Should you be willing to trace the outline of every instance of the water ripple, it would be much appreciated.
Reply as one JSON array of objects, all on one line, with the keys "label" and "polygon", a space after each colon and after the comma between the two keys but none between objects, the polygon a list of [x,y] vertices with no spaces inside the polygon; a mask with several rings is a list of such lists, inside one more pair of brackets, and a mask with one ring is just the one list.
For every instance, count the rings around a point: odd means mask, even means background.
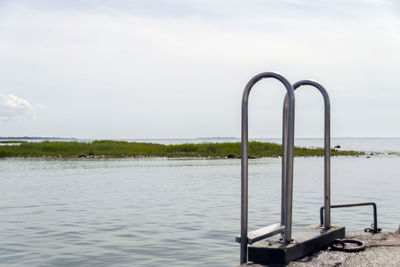
[{"label": "water ripple", "polygon": [[[240,230],[240,160],[208,160],[136,159],[102,161],[6,159],[0,161],[0,168],[4,171],[0,180],[0,203],[2,237],[0,241],[0,263],[9,266],[209,266],[233,266],[237,264],[239,247],[233,240]],[[392,211],[399,209],[398,195],[399,181],[396,177],[400,170],[400,157],[376,158],[332,158],[332,203],[376,201],[378,205],[379,227],[391,231],[396,229],[400,220],[400,215]],[[250,162],[249,207],[249,228],[253,229],[280,221],[280,159],[258,159]],[[295,158],[295,170],[293,215],[294,229],[319,222],[319,209],[322,204],[323,172],[320,158]],[[368,207],[361,208],[332,210],[332,220],[334,224],[346,225],[346,230],[360,231],[372,223],[372,210]]]}]

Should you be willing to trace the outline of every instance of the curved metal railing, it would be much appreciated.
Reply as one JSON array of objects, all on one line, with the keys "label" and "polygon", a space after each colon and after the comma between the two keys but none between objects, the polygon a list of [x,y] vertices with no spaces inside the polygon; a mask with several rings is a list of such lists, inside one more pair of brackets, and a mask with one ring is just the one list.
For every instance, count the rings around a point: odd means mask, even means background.
[{"label": "curved metal railing", "polygon": [[[324,101],[324,211],[325,215],[324,226],[325,229],[329,229],[331,227],[330,212],[331,201],[330,190],[330,101],[328,93],[322,85],[315,81],[309,80],[304,80],[297,82],[293,85],[293,89],[295,90],[302,86],[310,86],[314,87],[319,90],[323,97]],[[287,131],[285,120],[288,120],[288,110],[287,106],[288,98],[287,94],[284,101],[283,122],[283,135],[284,137]],[[283,141],[283,151],[287,145]],[[285,195],[285,192],[281,193]]]},{"label": "curved metal railing", "polygon": [[294,122],[295,102],[293,86],[280,74],[272,72],[264,72],[253,77],[247,84],[244,91],[242,99],[242,146],[241,175],[241,229],[240,244],[241,248],[240,259],[240,264],[247,262],[248,230],[248,102],[250,91],[255,84],[262,79],[267,78],[273,78],[279,80],[285,87],[287,91],[287,100],[285,104],[286,115],[284,115],[283,128],[284,130],[282,143],[286,144],[282,149],[282,205],[281,226],[285,226],[283,240],[286,244],[291,242],[292,208],[293,176],[294,139]]}]

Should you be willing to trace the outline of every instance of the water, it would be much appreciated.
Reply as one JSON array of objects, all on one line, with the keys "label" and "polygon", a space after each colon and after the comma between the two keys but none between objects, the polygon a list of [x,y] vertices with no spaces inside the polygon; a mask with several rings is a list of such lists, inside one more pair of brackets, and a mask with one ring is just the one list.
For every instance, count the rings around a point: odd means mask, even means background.
[{"label": "water", "polygon": [[[219,266],[236,266],[239,261],[239,246],[233,239],[240,230],[240,160],[234,159],[213,160],[203,159],[25,159],[9,158],[0,160],[1,175],[0,180],[0,265],[7,266]],[[400,223],[399,187],[400,156],[388,154],[370,157],[332,157],[332,203],[345,203],[375,201],[378,206],[378,226],[387,231],[395,231]],[[250,191],[249,230],[277,222],[280,217],[280,158],[250,159]],[[295,167],[293,228],[319,222],[319,208],[322,204],[323,172],[322,158],[295,158]],[[346,225],[347,231],[360,231],[372,224],[372,207],[357,207],[345,209],[332,210],[332,224]],[[370,141],[357,140],[352,146],[362,143],[379,146]]]}]

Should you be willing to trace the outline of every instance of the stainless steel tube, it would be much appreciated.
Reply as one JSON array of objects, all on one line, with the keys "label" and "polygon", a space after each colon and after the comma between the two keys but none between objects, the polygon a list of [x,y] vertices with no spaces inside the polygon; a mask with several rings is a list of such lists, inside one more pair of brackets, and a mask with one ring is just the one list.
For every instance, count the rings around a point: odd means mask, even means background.
[{"label": "stainless steel tube", "polygon": [[283,177],[286,181],[286,185],[287,186],[283,187],[286,191],[283,197],[284,201],[284,221],[285,229],[284,236],[283,240],[286,244],[292,241],[291,237],[292,233],[292,214],[293,192],[293,178],[294,156],[294,131],[295,125],[294,123],[295,119],[294,96],[294,88],[293,91],[293,97],[287,92],[288,99],[287,118],[283,121],[286,128],[283,133],[287,136],[282,142],[287,146],[282,149],[286,154],[282,160],[282,164],[285,169],[284,175],[287,177]]},{"label": "stainless steel tube", "polygon": [[289,105],[289,101],[287,99],[287,93],[284,100],[283,110],[282,137],[282,189],[281,196],[282,194],[281,209],[281,224],[287,226],[284,233],[281,237],[285,244],[291,242],[292,215],[293,187],[293,168],[294,146],[294,110],[293,112],[293,116],[288,116]]},{"label": "stainless steel tube", "polygon": [[[291,84],[280,74],[272,72],[265,72],[254,76],[247,84],[243,93],[242,102],[242,136],[241,185],[241,239],[240,248],[241,246],[240,261],[241,264],[247,262],[247,248],[248,242],[247,238],[248,230],[248,100],[250,91],[255,84],[260,80],[264,78],[273,78],[279,80],[286,88],[288,97],[287,112],[288,119],[286,123],[289,130],[286,137],[287,147],[287,152],[284,156],[285,160],[282,159],[282,165],[285,161],[287,164],[286,168],[287,178],[290,182],[286,181],[286,188],[281,191],[292,192],[287,186],[292,185],[293,171],[293,154],[294,132],[294,107],[295,103],[294,94],[294,90]],[[282,199],[286,197],[284,217],[282,218],[285,226],[285,241],[288,237],[290,243],[291,227],[291,203],[292,196],[282,196]]]},{"label": "stainless steel tube", "polygon": [[[285,225],[285,215],[284,217],[286,206],[286,192],[287,182],[286,184],[287,178],[287,151],[288,145],[287,147],[288,139],[288,120],[286,112],[288,108],[288,102],[285,96],[285,99],[283,107],[282,130],[282,168],[281,172],[282,176],[281,189],[281,225]],[[283,234],[281,237],[283,238]]]},{"label": "stainless steel tube", "polygon": [[[324,87],[317,82],[310,80],[303,80],[298,82],[293,85],[294,90],[302,86],[308,85],[314,87],[318,89],[322,95],[324,100],[324,209],[325,215],[324,228],[329,230],[330,226],[330,207],[331,203],[330,186],[330,103],[329,96],[327,92]],[[284,117],[287,117],[287,97],[286,95],[284,105]]]}]

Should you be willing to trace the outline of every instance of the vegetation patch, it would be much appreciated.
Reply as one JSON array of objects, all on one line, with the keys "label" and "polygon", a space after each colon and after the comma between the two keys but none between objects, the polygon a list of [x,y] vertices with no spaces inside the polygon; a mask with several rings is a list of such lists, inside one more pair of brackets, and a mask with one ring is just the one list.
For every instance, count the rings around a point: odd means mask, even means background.
[{"label": "vegetation patch", "polygon": [[[0,157],[37,157],[96,158],[139,157],[166,157],[171,158],[194,157],[229,158],[241,158],[241,143],[213,143],[191,144],[167,145],[160,144],[102,140],[89,143],[75,142],[51,142],[47,141],[43,142],[24,142],[19,145],[7,146],[0,146]],[[282,149],[281,145],[272,143],[262,142],[249,142],[249,158],[274,157],[281,157]],[[295,156],[323,156],[324,152],[322,148],[309,148],[295,147]],[[363,152],[353,151],[340,151],[332,149],[332,156],[356,156],[365,154]]]}]

